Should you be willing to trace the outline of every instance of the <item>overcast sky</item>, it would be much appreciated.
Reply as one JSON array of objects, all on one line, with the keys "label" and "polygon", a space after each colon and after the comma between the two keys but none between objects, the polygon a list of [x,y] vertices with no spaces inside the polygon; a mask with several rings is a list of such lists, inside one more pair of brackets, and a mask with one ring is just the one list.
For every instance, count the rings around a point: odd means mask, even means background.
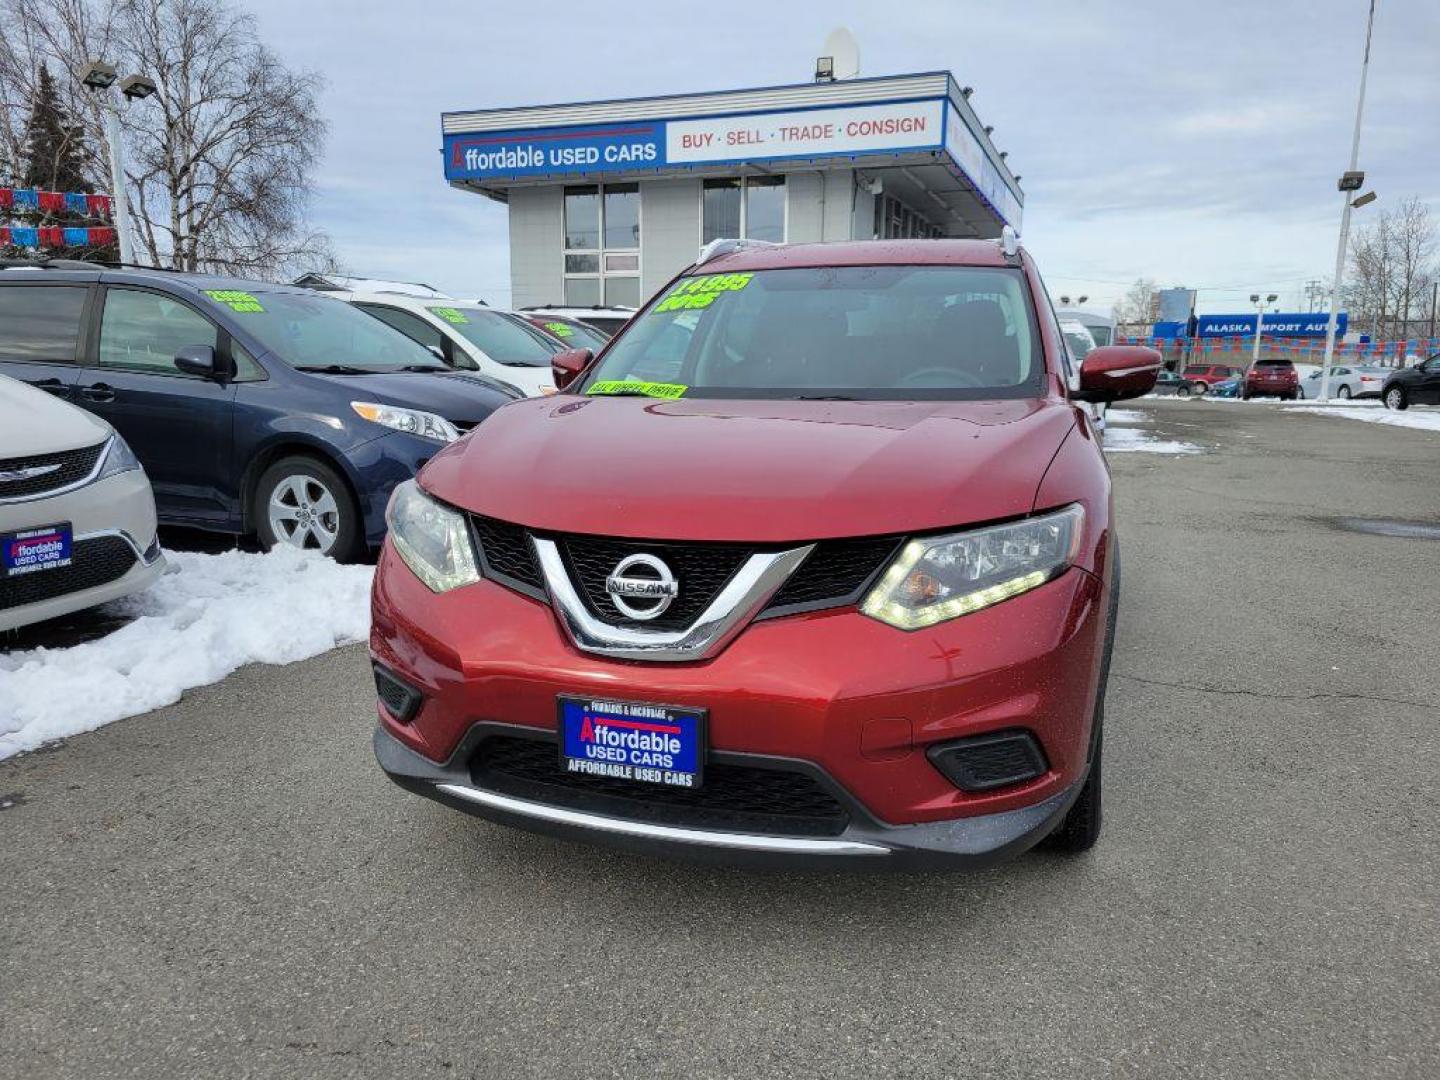
[{"label": "overcast sky", "polygon": [[[859,40],[863,76],[947,69],[976,91],[971,102],[1022,180],[1026,197],[1023,236],[1055,293],[1087,294],[1104,309],[1138,276],[1200,289],[1200,311],[1240,310],[1253,290],[1276,291],[1292,310],[1307,279],[1330,276],[1341,206],[1334,182],[1347,163],[1368,0],[1007,0],[874,0],[570,3],[428,1],[422,5],[280,0],[235,0],[258,15],[260,36],[293,65],[323,72],[330,136],[312,216],[333,236],[343,264],[357,274],[425,281],[452,293],[508,302],[508,234],[505,206],[444,185],[440,152],[440,112],[806,82],[827,30],[846,24]],[[1357,222],[1413,193],[1440,209],[1440,4],[1433,0],[1380,0],[1360,162],[1382,200],[1357,214]]]}]

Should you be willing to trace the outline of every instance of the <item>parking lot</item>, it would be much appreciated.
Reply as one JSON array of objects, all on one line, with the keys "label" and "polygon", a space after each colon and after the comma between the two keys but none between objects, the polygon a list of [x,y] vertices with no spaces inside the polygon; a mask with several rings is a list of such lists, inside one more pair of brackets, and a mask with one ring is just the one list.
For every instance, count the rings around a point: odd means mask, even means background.
[{"label": "parking lot", "polygon": [[283,667],[252,666],[171,706],[0,764],[0,1076],[394,1075],[507,1076],[961,1075],[1423,1077],[1440,1071],[1440,853],[1436,830],[1440,672],[1434,657],[1437,540],[1357,532],[1351,519],[1434,520],[1437,435],[1262,407],[1151,400],[1132,404],[1152,438],[1199,445],[1202,454],[1113,454],[1126,581],[1108,708],[1106,833],[1096,851],[1075,861],[1035,854],[983,875],[763,874],[622,856],[493,827],[400,792],[375,769],[368,742],[374,714],[363,646]]}]

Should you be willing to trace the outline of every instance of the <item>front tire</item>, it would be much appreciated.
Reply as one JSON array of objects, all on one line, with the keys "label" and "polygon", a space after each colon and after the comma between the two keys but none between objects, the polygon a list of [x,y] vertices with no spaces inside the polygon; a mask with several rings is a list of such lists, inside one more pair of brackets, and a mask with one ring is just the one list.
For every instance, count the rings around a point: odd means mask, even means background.
[{"label": "front tire", "polygon": [[1337,397],[1342,400],[1350,400],[1352,396],[1352,393],[1348,385],[1343,385],[1338,389]]},{"label": "front tire", "polygon": [[1402,411],[1408,408],[1408,399],[1402,387],[1394,386],[1384,392],[1384,403],[1387,409]]},{"label": "front tire", "polygon": [[1176,397],[1188,398],[1191,393],[1190,387],[1183,384],[1176,389]]},{"label": "front tire", "polygon": [[1046,839],[1045,846],[1062,854],[1077,854],[1090,850],[1100,838],[1102,819],[1102,787],[1103,727],[1098,733],[1089,775],[1079,796],[1055,831]]},{"label": "front tire", "polygon": [[363,538],[358,509],[345,481],[335,469],[317,458],[297,455],[283,458],[265,470],[256,487],[253,511],[258,536],[266,551],[282,545],[318,552],[342,562],[356,561],[363,553]]}]

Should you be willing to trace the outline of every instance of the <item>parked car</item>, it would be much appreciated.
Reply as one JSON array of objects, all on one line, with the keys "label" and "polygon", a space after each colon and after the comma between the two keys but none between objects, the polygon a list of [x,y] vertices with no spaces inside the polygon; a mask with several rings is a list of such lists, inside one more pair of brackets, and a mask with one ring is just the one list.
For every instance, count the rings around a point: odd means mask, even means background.
[{"label": "parked car", "polygon": [[1209,364],[1188,364],[1181,373],[1191,384],[1192,393],[1204,394],[1217,384],[1240,375],[1240,370],[1229,365]]},{"label": "parked car", "polygon": [[[1329,396],[1342,399],[1378,397],[1392,369],[1369,365],[1332,366],[1329,389]],[[1299,377],[1299,398],[1317,401],[1321,396],[1323,368],[1316,369]]]},{"label": "parked car", "polygon": [[471,301],[443,300],[392,293],[331,292],[331,296],[348,302],[396,329],[456,369],[477,371],[515,388],[528,397],[554,392],[549,359],[568,345],[534,327],[524,318]]},{"label": "parked car", "polygon": [[85,609],[141,590],[163,571],[164,562],[157,536],[155,507],[148,478],[126,442],[103,420],[12,378],[0,374],[0,632]]},{"label": "parked car", "polygon": [[1152,393],[1161,396],[1167,396],[1190,397],[1192,392],[1192,385],[1188,379],[1171,371],[1161,369],[1158,375]]},{"label": "parked car", "polygon": [[385,504],[394,485],[413,476],[436,452],[519,395],[477,374],[449,371],[429,351],[364,312],[326,295],[290,286],[151,270],[43,269],[0,269],[0,371],[80,406],[114,426],[146,468],[162,522],[233,533],[255,533],[266,546],[284,542],[343,558],[356,558],[383,539]]},{"label": "parked car", "polygon": [[528,315],[552,315],[581,321],[605,333],[607,337],[615,334],[635,315],[635,309],[623,306],[609,306],[597,305],[586,307],[577,307],[561,305],[525,306],[519,310]]},{"label": "parked car", "polygon": [[1413,404],[1440,404],[1440,354],[1436,354],[1415,366],[1391,371],[1382,389],[1382,400],[1388,409],[1404,410]]},{"label": "parked car", "polygon": [[546,315],[521,312],[520,316],[526,319],[531,325],[556,338],[564,348],[589,348],[596,353],[608,343],[610,335],[580,320],[553,315]]},{"label": "parked car", "polygon": [[1251,364],[1241,379],[1240,396],[1245,399],[1257,396],[1273,396],[1290,400],[1297,399],[1299,392],[1299,381],[1291,359],[1280,357],[1262,357]]},{"label": "parked car", "polygon": [[1073,321],[1085,326],[1096,345],[1105,345],[1114,344],[1117,321],[1112,317],[1074,308],[1057,309],[1057,316],[1063,321]]},{"label": "parked car", "polygon": [[1214,398],[1239,398],[1241,393],[1241,379],[1237,376],[1217,383],[1208,389],[1207,396]]},{"label": "parked car", "polygon": [[1072,853],[1093,846],[1100,832],[1102,701],[1120,586],[1109,471],[1076,401],[1112,402],[1148,392],[1161,356],[1142,347],[1098,347],[1085,358],[1071,391],[1065,349],[1034,264],[1009,234],[1002,242],[921,240],[802,245],[717,244],[659,293],[598,358],[577,349],[554,358],[559,395],[510,405],[396,491],[374,585],[371,649],[379,701],[375,747],[380,766],[404,788],[506,824],[655,852],[705,852],[755,860],[984,863],[1017,854],[1043,839]]}]

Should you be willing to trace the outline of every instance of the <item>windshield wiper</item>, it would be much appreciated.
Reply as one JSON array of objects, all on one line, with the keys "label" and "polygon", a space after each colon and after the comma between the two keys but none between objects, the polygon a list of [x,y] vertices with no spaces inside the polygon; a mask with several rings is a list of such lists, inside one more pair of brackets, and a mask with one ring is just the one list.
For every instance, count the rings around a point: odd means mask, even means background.
[{"label": "windshield wiper", "polygon": [[423,373],[434,372],[445,372],[452,369],[442,365],[432,364],[409,364],[397,369],[402,371]]},{"label": "windshield wiper", "polygon": [[853,401],[858,399],[850,395],[831,394],[833,395],[802,395],[798,396],[793,400],[812,401]]},{"label": "windshield wiper", "polygon": [[295,370],[310,373],[339,374],[367,374],[374,373],[369,369],[333,363],[324,365],[302,365],[296,366]]}]

